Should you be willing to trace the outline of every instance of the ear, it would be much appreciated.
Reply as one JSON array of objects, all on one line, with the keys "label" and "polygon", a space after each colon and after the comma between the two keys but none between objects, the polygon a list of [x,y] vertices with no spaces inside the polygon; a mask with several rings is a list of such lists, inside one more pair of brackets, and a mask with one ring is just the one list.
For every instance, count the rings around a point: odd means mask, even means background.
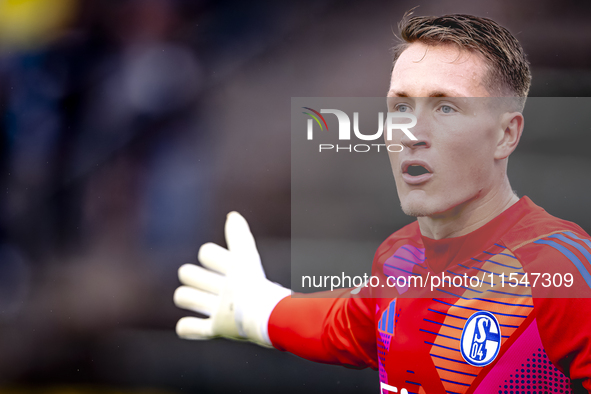
[{"label": "ear", "polygon": [[524,128],[524,116],[519,112],[514,112],[510,113],[506,113],[502,115],[501,124],[502,128],[499,132],[499,137],[496,148],[494,158],[498,160],[505,159],[514,151],[518,144]]}]

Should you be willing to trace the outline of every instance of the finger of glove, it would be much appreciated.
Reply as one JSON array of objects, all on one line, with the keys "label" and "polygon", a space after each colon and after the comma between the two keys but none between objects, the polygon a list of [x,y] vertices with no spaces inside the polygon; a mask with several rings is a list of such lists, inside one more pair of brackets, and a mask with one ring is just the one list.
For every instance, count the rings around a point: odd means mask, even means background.
[{"label": "finger of glove", "polygon": [[207,269],[191,264],[185,264],[179,268],[178,273],[179,280],[185,285],[211,293],[219,295],[224,285],[225,277]]},{"label": "finger of glove", "polygon": [[181,286],[175,290],[174,297],[174,302],[177,307],[189,310],[211,316],[217,309],[219,305],[219,297],[215,295],[187,286]]},{"label": "finger of glove", "polygon": [[186,339],[209,339],[215,335],[213,331],[213,325],[211,319],[204,319],[193,317],[183,317],[177,322],[176,327],[176,332],[179,337]]},{"label": "finger of glove", "polygon": [[228,273],[229,268],[231,265],[231,253],[226,249],[216,244],[212,243],[206,243],[200,247],[198,254],[198,260],[206,267],[212,270],[225,275]]},{"label": "finger of glove", "polygon": [[230,212],[227,217],[225,228],[225,235],[229,250],[234,253],[244,256],[258,256],[258,252],[256,246],[255,241],[247,222],[238,212]]},{"label": "finger of glove", "polygon": [[238,212],[231,212],[227,218],[225,229],[226,242],[227,242],[229,251],[235,256],[239,256],[239,265],[236,265],[238,271],[246,275],[253,275],[265,277],[254,238],[245,219]]}]

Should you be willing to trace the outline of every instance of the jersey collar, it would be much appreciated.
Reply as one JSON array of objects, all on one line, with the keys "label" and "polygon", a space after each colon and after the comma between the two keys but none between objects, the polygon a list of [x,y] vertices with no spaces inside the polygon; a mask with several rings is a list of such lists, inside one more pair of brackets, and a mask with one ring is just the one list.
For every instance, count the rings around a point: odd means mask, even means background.
[{"label": "jersey collar", "polygon": [[422,241],[425,248],[426,262],[429,267],[433,272],[438,273],[442,272],[446,269],[470,259],[481,254],[495,244],[500,242],[500,238],[520,220],[526,215],[534,211],[543,209],[535,205],[526,195],[517,202],[483,226],[468,234],[458,237],[435,240],[421,235]]}]

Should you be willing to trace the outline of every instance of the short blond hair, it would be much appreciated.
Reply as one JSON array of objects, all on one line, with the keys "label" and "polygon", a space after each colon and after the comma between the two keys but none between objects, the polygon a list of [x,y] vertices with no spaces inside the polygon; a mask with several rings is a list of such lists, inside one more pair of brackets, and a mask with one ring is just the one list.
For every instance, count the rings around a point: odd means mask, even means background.
[{"label": "short blond hair", "polygon": [[488,89],[493,95],[517,97],[522,110],[531,84],[531,72],[523,49],[518,41],[508,30],[491,19],[462,14],[445,15],[440,17],[430,16],[422,16],[411,17],[412,12],[406,14],[399,26],[401,43],[394,47],[394,64],[402,52],[412,43],[418,42],[428,45],[453,44],[463,49],[480,53],[488,61],[489,68],[485,83]]}]

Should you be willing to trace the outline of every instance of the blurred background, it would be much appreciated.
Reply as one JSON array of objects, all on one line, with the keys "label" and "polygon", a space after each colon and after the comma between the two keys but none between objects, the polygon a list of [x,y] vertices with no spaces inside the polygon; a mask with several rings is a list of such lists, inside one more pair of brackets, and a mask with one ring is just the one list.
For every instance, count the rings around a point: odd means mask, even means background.
[{"label": "blurred background", "polygon": [[[227,211],[240,210],[251,223],[269,279],[290,285],[290,97],[378,97],[386,93],[396,26],[405,11],[420,4],[415,14],[470,13],[495,19],[514,33],[525,48],[533,70],[532,96],[589,96],[591,92],[591,2],[538,0],[516,1],[343,1],[71,0],[0,0],[0,390],[4,393],[151,393],[324,392],[355,393],[379,389],[376,372],[313,364],[290,355],[252,345],[221,340],[202,342],[181,341],[174,333],[175,321],[188,313],[175,309],[171,297],[178,284],[176,269],[185,262],[196,262],[197,247],[208,240],[223,244],[223,225]],[[591,231],[591,214],[586,206],[591,192],[588,124],[577,129],[543,130],[544,122],[531,123],[510,167],[513,186],[553,214],[574,221]],[[361,239],[352,229],[370,225],[353,216],[340,223],[334,237],[374,245],[410,220],[400,213],[392,180],[392,206],[374,206],[389,213]],[[368,191],[349,187],[318,200],[319,205],[347,204],[347,199],[371,198]]]}]

